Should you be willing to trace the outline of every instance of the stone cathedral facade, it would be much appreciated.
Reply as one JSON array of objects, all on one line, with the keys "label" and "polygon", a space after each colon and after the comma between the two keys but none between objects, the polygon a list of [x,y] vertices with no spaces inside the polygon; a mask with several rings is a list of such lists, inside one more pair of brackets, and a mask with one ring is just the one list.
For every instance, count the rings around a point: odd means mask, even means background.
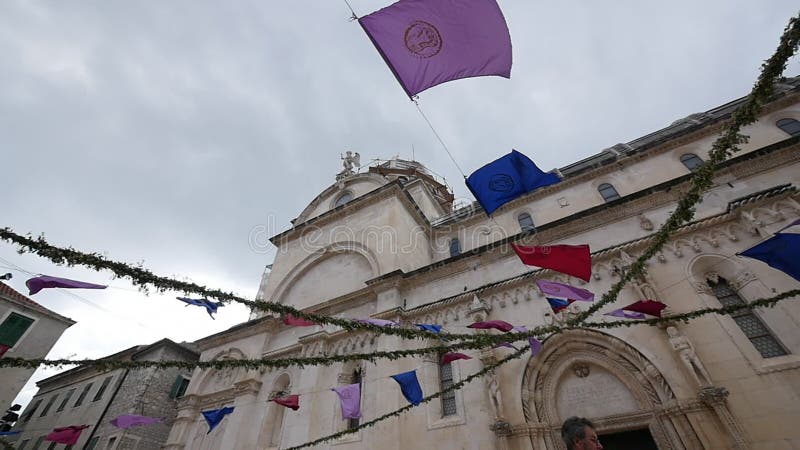
[{"label": "stone cathedral facade", "polygon": [[[455,208],[450,190],[418,162],[394,159],[354,173],[352,155],[345,156],[345,170],[292,221],[292,227],[270,239],[279,251],[259,290],[259,297],[317,313],[349,318],[383,318],[402,323],[442,323],[447,331],[464,333],[475,320],[498,319],[529,327],[563,322],[588,304],[577,302],[556,315],[533,284],[537,278],[569,283],[602,295],[645,248],[687,188],[692,169],[705,160],[713,141],[743,98],[702,113],[690,115],[663,129],[559,169],[563,182],[535,191],[502,207],[490,221],[476,204]],[[577,415],[592,419],[607,449],[800,449],[800,303],[792,298],[772,308],[726,316],[710,315],[685,323],[600,330],[578,329],[548,337],[540,354],[513,360],[452,394],[318,448],[402,450],[413,448],[496,450],[563,449],[558,430],[565,417]],[[750,141],[717,171],[712,189],[698,206],[695,220],[681,228],[648,266],[646,275],[625,287],[617,301],[589,319],[599,322],[611,319],[600,314],[644,298],[661,300],[675,313],[751,301],[800,287],[798,282],[760,262],[735,256],[800,217],[800,77],[782,81],[757,123],[744,129]],[[510,352],[501,348],[467,352],[474,358],[440,366],[438,355],[389,361],[254,371],[195,370],[166,445],[166,449],[283,449],[357,425],[342,418],[333,385],[361,382],[363,420],[369,420],[408,404],[390,375],[416,368],[425,395],[461,379]],[[250,321],[200,340],[201,360],[328,355],[411,348],[429,344],[366,332],[345,332],[334,327],[287,327],[277,317],[256,313]],[[588,283],[562,274],[523,265],[510,248],[509,241],[532,245],[589,243],[592,251],[592,279]],[[234,405],[235,410],[210,434],[200,411]],[[294,412],[267,400],[283,393],[299,394],[301,408]]]}]

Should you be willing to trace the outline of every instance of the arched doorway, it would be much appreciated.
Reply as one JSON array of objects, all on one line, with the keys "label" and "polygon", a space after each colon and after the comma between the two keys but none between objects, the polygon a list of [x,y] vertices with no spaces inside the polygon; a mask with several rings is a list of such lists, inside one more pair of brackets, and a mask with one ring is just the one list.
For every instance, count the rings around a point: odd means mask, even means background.
[{"label": "arched doorway", "polygon": [[523,378],[522,393],[523,411],[530,428],[539,431],[531,434],[531,445],[537,449],[565,449],[560,437],[560,426],[564,419],[574,415],[586,417],[594,422],[601,437],[605,435],[611,440],[642,443],[640,448],[677,449],[695,449],[703,447],[685,415],[678,410],[674,393],[657,368],[642,354],[620,339],[603,333],[589,330],[571,330],[553,336],[546,341],[541,352],[528,363]]}]

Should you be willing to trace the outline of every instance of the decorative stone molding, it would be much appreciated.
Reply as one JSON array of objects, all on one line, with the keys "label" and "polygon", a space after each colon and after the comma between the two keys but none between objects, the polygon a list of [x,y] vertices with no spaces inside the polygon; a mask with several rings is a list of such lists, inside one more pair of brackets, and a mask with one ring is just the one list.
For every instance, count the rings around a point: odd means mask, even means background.
[{"label": "decorative stone molding", "polygon": [[727,400],[729,393],[724,387],[715,387],[712,386],[701,389],[698,395],[698,399],[704,403],[708,404],[715,412],[722,423],[733,442],[733,448],[737,450],[745,450],[750,448],[744,429],[739,422],[735,418],[728,407]]}]

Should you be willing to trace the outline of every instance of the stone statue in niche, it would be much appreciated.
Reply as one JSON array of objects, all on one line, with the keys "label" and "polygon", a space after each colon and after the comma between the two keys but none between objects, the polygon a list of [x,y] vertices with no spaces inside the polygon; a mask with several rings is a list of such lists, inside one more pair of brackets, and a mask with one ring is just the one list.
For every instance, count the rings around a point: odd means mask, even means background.
[{"label": "stone statue in niche", "polygon": [[678,329],[674,326],[668,326],[666,329],[672,349],[676,352],[684,365],[691,376],[700,387],[706,387],[712,385],[710,376],[702,363],[696,354],[693,345],[686,336],[682,335]]},{"label": "stone statue in niche", "polygon": [[493,416],[496,421],[501,421],[503,418],[503,406],[499,383],[496,375],[494,371],[490,371],[484,376],[488,392]]}]

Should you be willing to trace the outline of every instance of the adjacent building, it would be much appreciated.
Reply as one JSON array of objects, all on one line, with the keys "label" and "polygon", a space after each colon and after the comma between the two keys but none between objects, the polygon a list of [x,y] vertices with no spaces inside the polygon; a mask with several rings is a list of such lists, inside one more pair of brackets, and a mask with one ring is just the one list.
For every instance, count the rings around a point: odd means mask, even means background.
[{"label": "adjacent building", "polygon": [[[0,281],[0,357],[19,357],[29,359],[44,358],[49,352],[67,328],[77,323],[44,307]],[[0,406],[3,412],[7,409],[33,374],[36,369],[20,368],[2,368],[0,372],[2,379],[0,386]]]},{"label": "adjacent building", "polygon": [[[39,390],[23,413],[14,429],[23,432],[15,439],[18,450],[34,450],[51,449],[61,445],[44,441],[44,437],[55,428],[76,425],[90,425],[82,432],[79,442],[73,447],[88,450],[158,449],[165,442],[176,413],[176,399],[182,397],[190,379],[181,369],[121,369],[101,371],[91,367],[77,367],[42,380],[37,383]],[[135,346],[104,358],[116,361],[153,361],[166,360],[197,361],[198,355],[191,344],[178,344],[166,338],[152,344]],[[164,422],[126,429],[118,429],[109,422],[124,413],[164,418]]]},{"label": "adjacent building", "polygon": [[[322,314],[351,318],[381,317],[402,323],[439,323],[451,332],[468,332],[465,326],[477,320],[498,319],[530,327],[563,322],[588,306],[579,301],[555,314],[533,283],[541,278],[576,285],[602,295],[644,250],[688,187],[693,170],[705,162],[713,142],[744,98],[674,122],[670,126],[558,169],[563,181],[516,199],[487,218],[477,204],[454,208],[449,188],[418,162],[395,159],[354,174],[351,163],[292,222],[292,227],[270,239],[279,251],[259,290],[263,299]],[[538,355],[517,359],[452,394],[318,448],[402,450],[412,448],[503,450],[564,449],[558,429],[568,415],[586,416],[595,422],[602,442],[613,449],[800,449],[800,303],[791,299],[772,308],[721,316],[714,315],[661,327],[642,325],[604,330],[575,329],[548,337]],[[797,281],[765,264],[735,255],[800,217],[800,77],[781,82],[756,123],[742,130],[751,139],[716,171],[713,188],[705,194],[693,221],[680,229],[648,264],[646,274],[626,286],[616,302],[593,316],[592,321],[611,320],[601,314],[641,299],[660,299],[675,313],[742,303],[800,287]],[[372,363],[361,362],[276,370],[195,370],[179,409],[165,449],[283,449],[358,425],[358,420],[343,420],[336,395],[329,388],[358,381],[362,386],[362,420],[369,420],[407,405],[391,375],[416,369],[425,394],[436,392],[506,355],[507,348],[467,351],[474,359],[441,365],[438,355]],[[198,341],[202,360],[313,356],[412,348],[424,343],[365,332],[346,332],[332,326],[288,327],[277,317],[259,313],[252,320]],[[588,283],[556,272],[524,266],[509,247],[510,241],[533,245],[589,243],[592,250],[592,279]],[[226,406],[235,408],[211,434],[200,412]],[[267,400],[286,393],[300,394],[300,410],[292,411]],[[526,152],[535,160],[536,148]]]}]

